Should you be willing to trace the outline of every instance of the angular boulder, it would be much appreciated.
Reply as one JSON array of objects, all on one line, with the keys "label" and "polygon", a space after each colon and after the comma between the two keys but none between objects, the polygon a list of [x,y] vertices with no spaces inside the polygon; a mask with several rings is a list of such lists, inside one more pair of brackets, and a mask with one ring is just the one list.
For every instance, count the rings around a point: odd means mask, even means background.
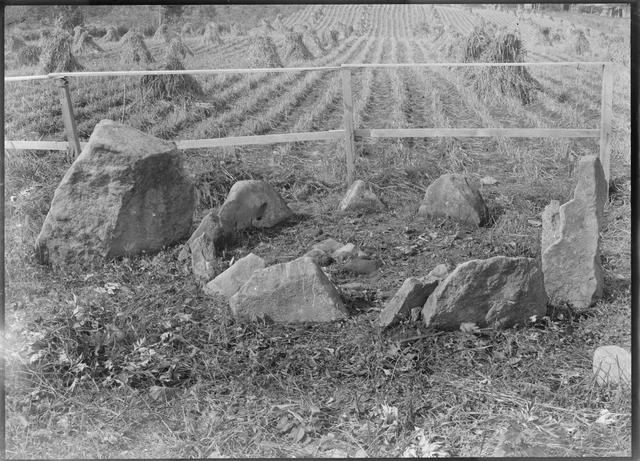
[{"label": "angular boulder", "polygon": [[220,295],[228,299],[236,293],[249,279],[254,272],[265,268],[265,262],[262,258],[252,253],[238,260],[229,268],[217,276],[205,286],[204,293],[211,296]]},{"label": "angular boulder", "polygon": [[418,215],[441,217],[448,217],[468,225],[482,226],[486,224],[489,217],[489,213],[485,203],[478,189],[468,177],[458,174],[446,174],[441,176],[428,187],[418,211]]},{"label": "angular boulder", "polygon": [[408,316],[413,308],[423,305],[429,296],[438,285],[440,279],[434,278],[425,278],[421,280],[414,277],[409,277],[395,294],[385,305],[378,320],[378,325],[382,328],[386,328],[396,323],[402,318]]},{"label": "angular boulder", "polygon": [[348,312],[343,304],[336,288],[320,268],[311,258],[302,257],[292,261],[271,266],[253,273],[249,279],[229,301],[232,312],[237,318],[246,320],[258,316],[264,316],[277,323],[328,322],[348,317]]},{"label": "angular boulder", "polygon": [[264,181],[258,180],[244,180],[237,182],[232,186],[224,203],[221,207],[218,214],[220,223],[226,231],[235,232],[251,227],[266,228],[272,227],[290,218],[293,213],[278,192],[270,185]]},{"label": "angular boulder", "polygon": [[233,238],[233,234],[220,226],[218,219],[213,211],[205,215],[197,229],[192,234],[188,241],[188,245],[192,260],[192,272],[200,282],[209,282],[215,275],[215,269],[217,265],[217,257],[231,242]]},{"label": "angular boulder", "polygon": [[599,347],[594,351],[593,358],[593,372],[596,377],[596,381],[598,385],[615,384],[621,383],[626,384],[631,384],[631,354],[626,350],[618,346],[612,345]]},{"label": "angular boulder", "polygon": [[339,211],[378,211],[386,209],[384,205],[371,189],[371,185],[361,180],[355,180],[346,193],[339,206]]},{"label": "angular boulder", "polygon": [[50,209],[35,244],[37,259],[42,263],[64,264],[70,262],[86,263],[97,259],[110,259],[128,255],[154,252],[189,236],[196,200],[194,186],[184,170],[181,157],[174,143],[159,139],[125,125],[108,120],[102,120],[96,126],[86,146],[68,170],[55,192]]},{"label": "angular boulder", "polygon": [[542,273],[535,259],[520,257],[514,258],[502,256],[498,256],[484,260],[472,260],[458,265],[437,287],[425,302],[422,312],[425,325],[447,330],[459,329],[460,324],[467,322],[475,323],[480,328],[491,326],[498,328],[508,328],[515,325],[522,324],[532,315],[543,316],[546,312],[547,296],[544,289]]},{"label": "angular boulder", "polygon": [[555,303],[566,302],[578,308],[588,307],[598,298],[602,296],[603,282],[603,272],[600,259],[600,230],[603,224],[604,205],[607,197],[607,184],[599,158],[595,156],[585,156],[579,160],[577,171],[577,183],[574,193],[573,199],[558,208],[557,216],[553,216],[553,204],[546,208],[553,218],[543,218],[542,267],[546,291],[551,301]]}]

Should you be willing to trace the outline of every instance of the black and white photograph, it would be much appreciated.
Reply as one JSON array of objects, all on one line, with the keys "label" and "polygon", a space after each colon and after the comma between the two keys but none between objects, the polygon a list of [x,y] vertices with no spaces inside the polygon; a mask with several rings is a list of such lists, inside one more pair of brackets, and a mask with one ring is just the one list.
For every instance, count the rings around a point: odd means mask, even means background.
[{"label": "black and white photograph", "polygon": [[60,4],[52,3],[4,6],[3,439],[0,458],[35,459],[632,457],[640,455],[632,441],[632,354],[638,366],[632,331],[631,31],[638,11],[631,3],[498,3]]}]

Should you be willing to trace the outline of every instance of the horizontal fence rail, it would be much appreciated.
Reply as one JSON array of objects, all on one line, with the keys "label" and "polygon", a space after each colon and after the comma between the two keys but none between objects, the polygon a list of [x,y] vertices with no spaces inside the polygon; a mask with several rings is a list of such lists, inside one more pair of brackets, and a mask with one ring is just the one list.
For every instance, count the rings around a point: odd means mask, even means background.
[{"label": "horizontal fence rail", "polygon": [[[157,70],[50,73],[45,75],[5,77],[5,82],[10,82],[53,79],[60,88],[60,98],[67,142],[51,141],[21,141],[5,140],[5,149],[48,150],[69,151],[74,158],[87,143],[79,142],[68,85],[68,78],[88,78],[118,76],[173,75],[210,75],[239,73],[244,74],[323,71],[341,71],[344,116],[343,129],[324,131],[289,133],[190,140],[174,140],[178,149],[188,149],[328,140],[345,140],[345,157],[347,165],[347,182],[352,183],[355,175],[355,141],[368,138],[489,137],[549,137],[572,138],[600,138],[600,158],[608,181],[610,173],[609,154],[612,131],[611,125],[613,92],[612,87],[612,63],[599,61],[576,61],[572,62],[553,62],[483,63],[476,62],[396,63],[348,63],[337,66],[225,69]],[[600,127],[595,129],[526,128],[436,128],[376,129],[357,128],[353,126],[353,109],[351,81],[351,70],[362,68],[394,68],[461,67],[511,67],[534,66],[587,66],[591,65],[602,66],[601,119]]]}]

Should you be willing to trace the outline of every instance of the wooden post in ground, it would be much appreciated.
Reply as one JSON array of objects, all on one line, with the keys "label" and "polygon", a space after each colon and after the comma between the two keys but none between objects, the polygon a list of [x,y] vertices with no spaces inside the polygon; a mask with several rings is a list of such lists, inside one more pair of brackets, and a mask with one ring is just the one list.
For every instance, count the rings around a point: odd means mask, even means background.
[{"label": "wooden post in ground", "polygon": [[613,95],[613,80],[612,63],[603,64],[603,78],[602,83],[601,106],[600,144],[600,152],[599,156],[603,167],[607,184],[610,179],[610,157],[612,130],[612,117]]},{"label": "wooden post in ground", "polygon": [[355,178],[355,144],[354,137],[353,114],[353,107],[351,83],[351,69],[347,68],[341,69],[344,116],[345,144],[345,150],[347,174],[347,184],[348,186],[352,184]]},{"label": "wooden post in ground", "polygon": [[59,92],[62,109],[62,115],[66,134],[69,145],[69,153],[72,159],[74,159],[80,154],[81,150],[77,129],[72,106],[71,98],[69,90],[68,81],[66,77],[56,78],[56,83],[59,88]]}]

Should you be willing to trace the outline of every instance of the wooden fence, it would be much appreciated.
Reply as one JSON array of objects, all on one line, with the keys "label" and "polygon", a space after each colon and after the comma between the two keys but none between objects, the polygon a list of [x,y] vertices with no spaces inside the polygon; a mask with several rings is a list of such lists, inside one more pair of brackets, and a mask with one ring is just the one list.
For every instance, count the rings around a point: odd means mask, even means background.
[{"label": "wooden fence", "polygon": [[[343,64],[339,66],[245,69],[158,70],[57,73],[36,76],[14,77],[5,77],[5,82],[48,79],[53,79],[58,87],[67,142],[43,141],[17,141],[5,140],[5,149],[48,150],[68,150],[73,157],[77,156],[85,144],[79,141],[68,82],[68,78],[82,78],[112,76],[173,75],[183,74],[196,75],[298,72],[311,71],[337,71],[341,72],[344,117],[342,129],[325,131],[289,133],[175,141],[178,149],[187,149],[309,141],[344,139],[348,184],[355,180],[355,141],[368,138],[487,137],[521,137],[600,138],[600,159],[608,182],[610,175],[610,149],[612,130],[612,115],[613,83],[612,64],[608,62],[527,62],[523,63],[399,63],[377,64]],[[601,117],[600,129],[524,128],[431,128],[375,129],[358,128],[354,127],[351,75],[353,69],[366,68],[448,67],[513,66],[567,66],[571,65],[594,65],[602,67]]]}]

